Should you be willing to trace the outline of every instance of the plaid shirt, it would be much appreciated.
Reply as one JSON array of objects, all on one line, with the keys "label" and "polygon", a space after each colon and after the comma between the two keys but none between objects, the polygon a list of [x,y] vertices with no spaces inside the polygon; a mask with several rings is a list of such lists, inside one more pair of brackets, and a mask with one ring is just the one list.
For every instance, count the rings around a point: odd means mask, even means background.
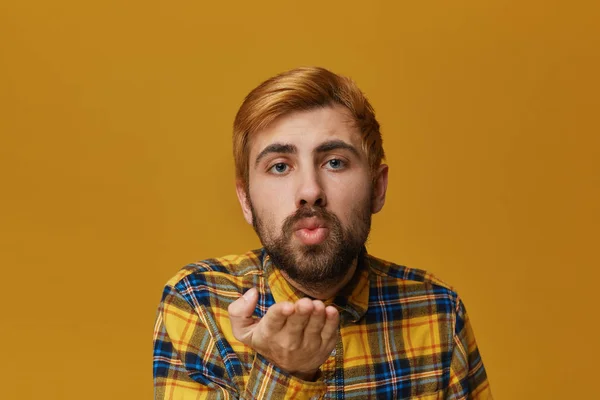
[{"label": "plaid shirt", "polygon": [[382,398],[431,400],[436,399],[492,399],[485,371],[463,303],[452,289],[426,272],[389,263],[366,254],[361,254],[356,272],[349,284],[333,299],[324,303],[334,305],[340,312],[339,338],[335,350],[321,367],[319,378],[314,382],[307,382],[291,376],[234,338],[227,312],[228,306],[249,288],[256,287],[260,293],[255,315],[262,318],[270,306],[277,302],[287,301],[294,302],[305,296],[286,281],[264,250],[256,250],[243,255],[207,260],[185,266],[166,286],[159,308],[154,334],[154,383],[156,399],[303,399]]}]

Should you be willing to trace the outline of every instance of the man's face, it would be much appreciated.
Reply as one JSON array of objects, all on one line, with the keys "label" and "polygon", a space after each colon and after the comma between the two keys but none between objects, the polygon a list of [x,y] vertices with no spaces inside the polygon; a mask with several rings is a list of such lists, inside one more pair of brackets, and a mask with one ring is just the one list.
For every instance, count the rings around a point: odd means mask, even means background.
[{"label": "man's face", "polygon": [[247,221],[253,225],[261,241],[277,266],[291,278],[308,289],[318,291],[334,285],[345,277],[368,236],[372,213],[381,210],[387,182],[387,167],[383,166],[377,171],[374,182],[366,155],[362,149],[360,136],[345,108],[339,105],[292,113],[280,118],[252,138],[249,161],[249,198],[245,197],[244,189],[238,184],[238,193]]}]

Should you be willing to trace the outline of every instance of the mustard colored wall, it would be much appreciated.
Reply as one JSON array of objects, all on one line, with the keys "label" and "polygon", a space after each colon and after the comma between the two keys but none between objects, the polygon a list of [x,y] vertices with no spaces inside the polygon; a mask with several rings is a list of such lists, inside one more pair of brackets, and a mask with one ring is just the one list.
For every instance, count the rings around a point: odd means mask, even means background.
[{"label": "mustard colored wall", "polygon": [[595,397],[598,365],[599,230],[600,226],[599,13],[598,2],[518,1],[267,1],[263,2],[4,0],[0,7],[0,249],[2,308],[0,316],[0,399],[151,399],[151,339],[155,313],[164,283],[184,264],[199,259],[246,251],[259,245],[250,227],[245,225],[234,194],[230,136],[233,117],[245,94],[270,75],[301,65],[319,65],[353,77],[368,95],[381,121],[390,170],[389,198],[383,213],[375,216],[369,249],[378,256],[430,271],[454,285],[467,304],[496,399],[586,399]]}]

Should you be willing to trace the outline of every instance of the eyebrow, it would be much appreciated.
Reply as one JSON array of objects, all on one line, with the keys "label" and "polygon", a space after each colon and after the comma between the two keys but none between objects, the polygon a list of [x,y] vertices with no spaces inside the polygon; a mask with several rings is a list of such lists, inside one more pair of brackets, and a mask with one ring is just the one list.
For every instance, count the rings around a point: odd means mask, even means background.
[{"label": "eyebrow", "polygon": [[269,154],[273,153],[286,154],[294,154],[298,152],[296,146],[289,144],[273,143],[262,150],[257,157],[255,161],[255,167],[259,165],[260,160]]},{"label": "eyebrow", "polygon": [[316,153],[324,153],[329,151],[342,149],[347,150],[354,154],[355,156],[360,157],[359,153],[355,147],[341,140],[332,140],[323,143],[317,147],[314,151]]},{"label": "eyebrow", "polygon": [[[261,160],[269,154],[275,153],[282,154],[297,154],[297,147],[291,144],[273,143],[268,146],[261,151],[256,158],[255,163],[255,168],[259,164]],[[355,156],[360,157],[359,153],[355,147],[341,140],[332,140],[320,144],[313,152],[318,154],[341,149],[347,150],[354,154]]]}]

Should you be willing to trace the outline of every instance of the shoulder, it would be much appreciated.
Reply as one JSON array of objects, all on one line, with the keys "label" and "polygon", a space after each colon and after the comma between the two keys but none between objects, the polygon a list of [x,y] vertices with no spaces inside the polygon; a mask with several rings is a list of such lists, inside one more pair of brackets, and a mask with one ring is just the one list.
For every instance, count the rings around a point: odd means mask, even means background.
[{"label": "shoulder", "polygon": [[180,269],[167,283],[165,289],[165,294],[175,292],[189,300],[193,297],[197,300],[205,296],[214,296],[236,298],[246,290],[253,286],[256,278],[262,274],[262,249],[250,251],[241,255],[229,255],[221,257],[207,259],[191,263]]},{"label": "shoulder", "polygon": [[443,299],[451,303],[451,308],[456,309],[461,301],[454,288],[430,272],[421,269],[411,268],[378,258],[368,254],[366,258],[371,274],[374,276],[378,286],[399,288],[400,292],[411,297],[428,296],[434,296],[438,300]]}]

